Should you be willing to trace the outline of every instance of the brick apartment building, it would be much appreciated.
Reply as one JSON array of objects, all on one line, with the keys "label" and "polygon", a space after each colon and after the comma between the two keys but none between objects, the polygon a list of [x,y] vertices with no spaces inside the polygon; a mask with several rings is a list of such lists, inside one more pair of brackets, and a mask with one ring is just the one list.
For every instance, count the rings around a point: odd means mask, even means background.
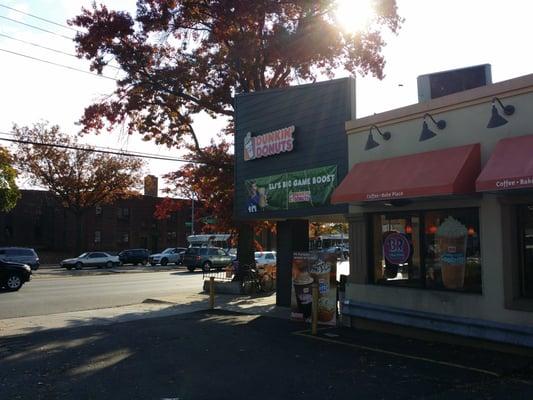
[{"label": "brick apartment building", "polygon": [[[184,202],[183,207],[166,219],[160,221],[154,217],[155,208],[163,199],[154,195],[157,191],[157,182],[155,192],[145,183],[145,194],[117,201],[113,204],[106,204],[87,211],[82,220],[82,240],[81,247],[83,251],[99,250],[113,252],[128,248],[146,248],[153,252],[169,247],[188,245],[186,238],[190,233],[190,225],[185,223],[191,221],[191,205],[189,200],[179,200]],[[61,257],[74,255],[76,231],[74,216],[58,202],[50,192],[39,190],[21,190],[22,196],[13,210],[8,213],[0,213],[0,245],[7,245],[36,248],[43,262],[54,261]]]}]

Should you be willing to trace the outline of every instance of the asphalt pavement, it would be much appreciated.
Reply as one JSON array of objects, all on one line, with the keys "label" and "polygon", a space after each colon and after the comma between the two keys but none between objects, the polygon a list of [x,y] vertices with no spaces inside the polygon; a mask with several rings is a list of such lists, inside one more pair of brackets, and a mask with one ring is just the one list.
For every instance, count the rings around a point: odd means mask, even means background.
[{"label": "asphalt pavement", "polygon": [[264,399],[533,399],[531,358],[439,343],[428,342],[368,331],[347,329],[322,329],[317,337],[310,336],[307,326],[284,319],[219,310],[204,310],[179,315],[98,326],[59,329],[3,338],[0,347],[0,394],[6,399]]},{"label": "asphalt pavement", "polygon": [[17,292],[0,292],[0,319],[61,313],[121,306],[141,303],[148,298],[169,296],[181,293],[199,293],[202,288],[202,272],[190,273],[182,268],[167,271],[147,273],[114,273],[108,270],[57,271],[51,270],[37,271],[31,281],[27,283]]}]

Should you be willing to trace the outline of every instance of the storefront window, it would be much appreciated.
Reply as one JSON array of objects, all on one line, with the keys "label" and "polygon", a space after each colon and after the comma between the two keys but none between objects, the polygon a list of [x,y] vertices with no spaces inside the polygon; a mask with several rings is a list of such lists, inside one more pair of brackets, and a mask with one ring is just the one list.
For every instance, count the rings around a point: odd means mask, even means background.
[{"label": "storefront window", "polygon": [[476,208],[432,211],[378,214],[373,216],[372,231],[373,275],[375,283],[460,291],[481,292],[481,268],[478,212]]},{"label": "storefront window", "polygon": [[518,207],[519,242],[521,259],[520,277],[521,295],[523,297],[533,297],[533,205],[523,205]]}]

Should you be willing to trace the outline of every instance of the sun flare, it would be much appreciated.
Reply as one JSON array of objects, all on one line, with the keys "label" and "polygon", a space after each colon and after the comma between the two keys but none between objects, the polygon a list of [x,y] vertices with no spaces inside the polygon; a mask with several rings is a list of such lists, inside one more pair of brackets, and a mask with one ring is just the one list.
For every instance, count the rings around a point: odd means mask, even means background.
[{"label": "sun flare", "polygon": [[374,6],[375,0],[337,0],[336,3],[335,17],[342,29],[348,32],[353,33],[365,30],[376,16]]}]

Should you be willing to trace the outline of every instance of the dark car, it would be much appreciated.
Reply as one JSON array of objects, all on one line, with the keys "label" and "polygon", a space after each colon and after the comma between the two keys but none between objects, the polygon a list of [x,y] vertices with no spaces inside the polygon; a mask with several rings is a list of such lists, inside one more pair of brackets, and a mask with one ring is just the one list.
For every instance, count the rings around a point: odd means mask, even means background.
[{"label": "dark car", "polygon": [[220,270],[232,263],[232,257],[226,252],[223,249],[214,247],[190,247],[185,252],[183,256],[183,263],[189,271],[193,272],[197,268],[201,267],[204,272],[208,272],[212,268]]},{"label": "dark car", "polygon": [[147,264],[149,259],[150,253],[147,249],[129,249],[121,251],[118,255],[121,264],[131,264],[136,265],[140,264],[145,265]]},{"label": "dark car", "polygon": [[20,289],[24,283],[30,280],[32,272],[30,267],[25,264],[16,263],[0,260],[0,286],[10,291],[16,291]]},{"label": "dark car", "polygon": [[37,270],[40,264],[38,256],[34,249],[30,248],[14,247],[0,247],[0,259],[8,262],[12,262],[16,263],[29,265],[32,270]]}]

